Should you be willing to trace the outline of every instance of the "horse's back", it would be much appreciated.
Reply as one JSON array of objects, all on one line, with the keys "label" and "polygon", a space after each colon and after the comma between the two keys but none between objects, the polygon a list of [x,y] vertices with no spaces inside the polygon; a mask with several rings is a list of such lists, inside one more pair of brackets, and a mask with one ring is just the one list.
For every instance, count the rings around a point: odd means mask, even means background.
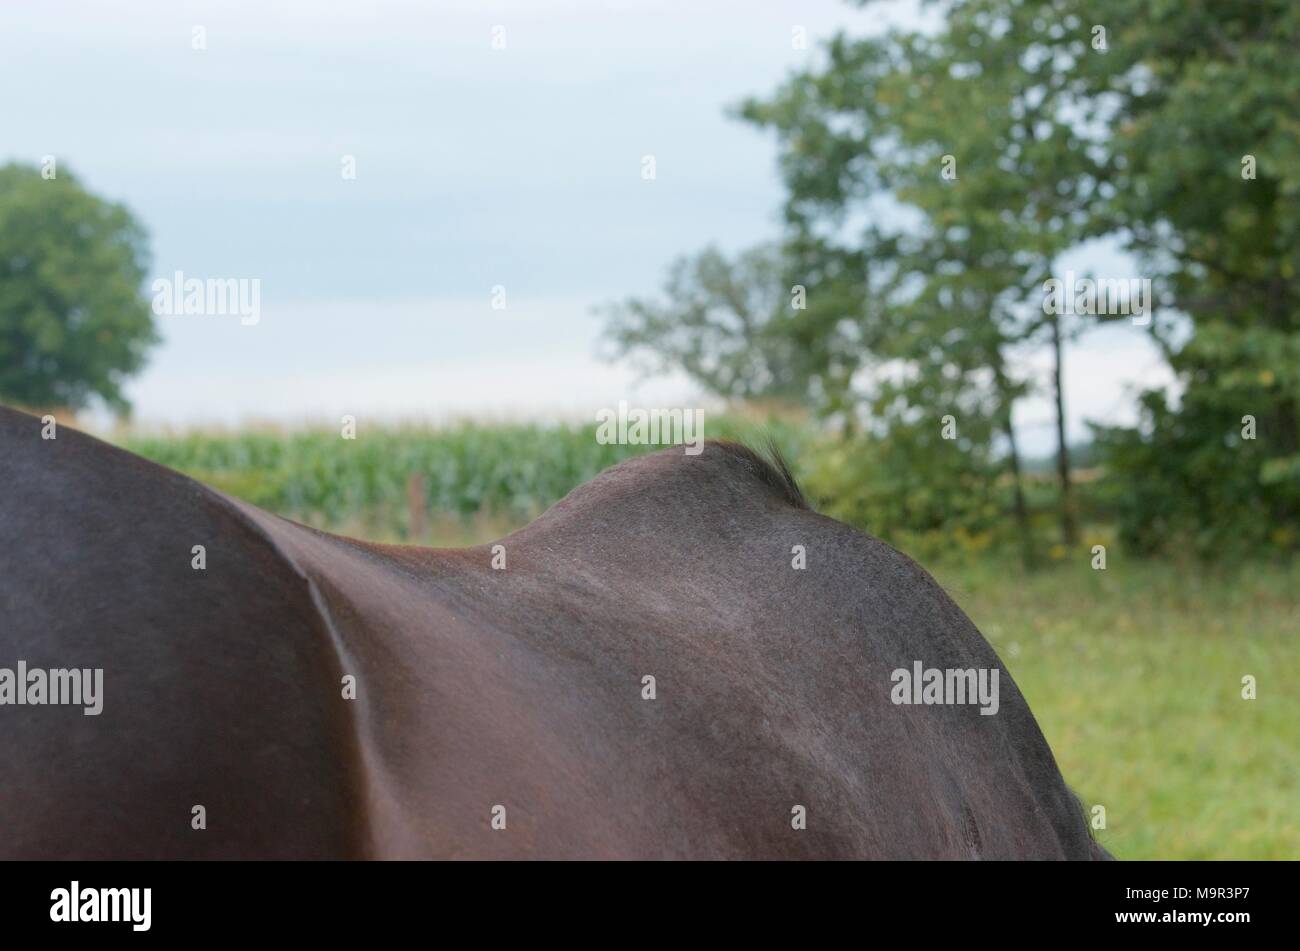
[{"label": "horse's back", "polygon": [[[576,490],[531,525],[495,545],[453,552],[368,545],[306,529],[71,431],[44,442],[36,419],[0,410],[0,527],[7,540],[0,583],[0,665],[21,659],[31,668],[104,668],[103,713],[86,717],[79,707],[0,706],[0,768],[21,779],[0,790],[0,850],[6,855],[116,857],[172,855],[574,857],[1089,857],[1092,845],[1082,818],[1022,697],[979,632],[925,572],[889,547],[807,509],[791,479],[743,449],[710,443],[697,458],[673,449],[628,461]],[[918,662],[929,668],[998,671],[998,713],[983,717],[975,705],[896,705],[891,674]],[[206,546],[206,570],[192,568],[194,545]],[[193,807],[204,806],[207,829],[192,829]]]},{"label": "horse's back", "polygon": [[[102,671],[101,710],[88,716],[85,705],[0,705],[0,856],[106,858],[190,856],[308,857],[359,854],[366,846],[358,805],[359,775],[348,712],[339,699],[337,660],[303,578],[227,500],[189,479],[62,427],[53,439],[43,439],[41,421],[0,407],[0,668]],[[196,568],[195,546],[204,548],[207,568]]]},{"label": "horse's back", "polygon": [[[602,749],[613,750],[610,784],[623,791],[624,824],[671,830],[651,854],[788,857],[1087,858],[1092,844],[1080,812],[1025,701],[986,640],[927,573],[887,545],[808,509],[791,481],[743,448],[710,443],[698,458],[674,449],[632,460],[577,490],[541,519],[502,543],[509,560],[492,601],[496,619],[567,675],[566,684],[583,698]],[[998,712],[982,715],[979,704],[896,705],[894,670],[913,671],[918,660],[927,669],[998,672]]]}]

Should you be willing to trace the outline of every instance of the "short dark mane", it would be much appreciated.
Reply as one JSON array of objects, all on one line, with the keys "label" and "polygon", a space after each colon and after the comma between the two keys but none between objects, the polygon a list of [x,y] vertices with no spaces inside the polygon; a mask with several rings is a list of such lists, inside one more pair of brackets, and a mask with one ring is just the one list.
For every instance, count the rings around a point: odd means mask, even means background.
[{"label": "short dark mane", "polygon": [[742,462],[751,473],[793,507],[807,510],[811,508],[791,471],[787,462],[774,440],[768,438],[761,453],[744,444],[728,440],[709,440],[708,445],[715,447]]}]

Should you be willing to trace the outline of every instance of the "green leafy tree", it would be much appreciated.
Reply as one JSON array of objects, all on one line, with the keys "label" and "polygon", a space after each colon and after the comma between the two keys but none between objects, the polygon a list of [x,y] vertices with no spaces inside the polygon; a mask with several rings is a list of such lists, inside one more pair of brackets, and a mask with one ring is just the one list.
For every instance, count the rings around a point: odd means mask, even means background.
[{"label": "green leafy tree", "polygon": [[807,391],[812,365],[789,328],[798,309],[798,296],[785,282],[783,259],[778,247],[761,245],[729,259],[716,248],[708,248],[694,256],[680,258],[671,265],[661,299],[633,298],[598,309],[607,321],[604,338],[615,356],[627,356],[646,373],[681,370],[710,392],[729,398],[802,400]]},{"label": "green leafy tree", "polygon": [[[972,334],[989,340],[987,366],[1004,385],[1005,398],[1011,402],[1025,390],[1007,377],[1007,348],[1045,343],[1052,355],[1051,393],[1055,409],[1061,533],[1066,546],[1078,541],[1062,379],[1065,343],[1087,325],[1043,307],[1043,287],[1064,252],[1106,229],[1091,212],[1110,168],[1091,114],[1086,84],[1077,76],[1077,64],[1092,53],[1086,22],[1071,16],[1056,17],[1051,4],[976,0],[951,7],[944,28],[930,40],[908,37],[906,67],[892,72],[890,84],[907,108],[895,110],[908,163],[897,177],[900,197],[924,211],[933,236],[928,273],[941,284],[971,287],[986,308],[965,311],[960,319],[989,322],[997,331]],[[1009,464],[1016,470],[1014,431],[1008,426]],[[952,168],[951,179],[933,173],[947,162]]]},{"label": "green leafy tree", "polygon": [[[1057,412],[1061,527],[1067,544],[1076,540],[1061,374],[1065,341],[1081,328],[1042,308],[1042,287],[1063,252],[1100,229],[1088,212],[1105,168],[1104,157],[1080,130],[1084,82],[1071,75],[1069,58],[1087,55],[1087,33],[1081,29],[1068,55],[1056,51],[1053,32],[1041,29],[1033,4],[974,2],[953,4],[937,33],[897,31],[869,38],[836,37],[827,47],[825,64],[795,76],[769,100],[746,102],[741,115],[777,132],[788,190],[786,217],[797,232],[835,233],[877,259],[880,248],[889,247],[897,274],[891,333],[886,336],[885,351],[919,371],[987,393],[1005,453],[1026,562],[1035,557],[1011,410],[1028,386],[1012,372],[1011,350],[1048,343],[1054,356],[1053,391]],[[886,246],[875,230],[857,234],[844,225],[885,215],[900,220],[898,232]]]},{"label": "green leafy tree", "polygon": [[[1066,344],[1095,323],[1118,316],[1062,314],[1044,306],[1045,285],[1069,250],[1103,235],[1125,242],[1157,289],[1150,332],[1179,379],[1179,398],[1152,391],[1141,398],[1139,427],[1099,431],[1108,495],[1131,545],[1153,549],[1193,535],[1202,550],[1225,551],[1231,538],[1296,547],[1300,504],[1300,206],[1300,153],[1299,6],[1277,0],[1238,5],[1132,0],[955,0],[942,4],[939,29],[832,39],[819,65],[794,75],[769,98],[744,103],[741,116],[776,133],[787,194],[781,261],[767,259],[763,274],[773,292],[805,286],[809,309],[799,314],[772,308],[759,336],[731,329],[723,337],[735,346],[723,378],[712,370],[718,339],[695,304],[640,314],[638,340],[731,396],[776,378],[753,354],[774,353],[796,370],[783,385],[862,432],[870,459],[908,466],[911,481],[940,478],[961,486],[960,498],[985,500],[994,440],[1001,438],[1026,561],[1034,550],[1012,418],[1015,404],[1031,387],[1013,370],[1026,350],[1046,347],[1052,359],[1050,389],[1056,411],[1060,533],[1068,545],[1078,537],[1062,381]],[[932,485],[893,508],[879,505],[883,474],[858,494],[863,506],[897,524],[929,524],[933,511],[917,499],[953,501]],[[933,434],[935,417],[958,408],[970,465],[963,469]],[[693,343],[664,346],[670,328],[695,334]]]},{"label": "green leafy tree", "polygon": [[1300,169],[1294,157],[1300,153],[1300,6],[1283,0],[1262,0],[1245,4],[1102,2],[1070,5],[1108,33],[1109,52],[1084,64],[1094,97],[1111,103],[1112,196],[1101,211],[1123,226],[1130,247],[1156,282],[1161,303],[1150,330],[1177,377],[1182,391],[1176,404],[1157,391],[1142,397],[1140,426],[1101,432],[1112,493],[1119,499],[1126,538],[1145,548],[1180,545],[1188,539],[1205,554],[1297,547],[1300,516]]},{"label": "green leafy tree", "polygon": [[148,260],[146,234],[126,208],[91,195],[66,169],[47,179],[36,167],[11,164],[0,169],[0,398],[35,407],[82,408],[95,396],[121,413],[129,407],[121,392],[125,379],[142,368],[147,350],[156,341],[149,301],[143,290]]}]

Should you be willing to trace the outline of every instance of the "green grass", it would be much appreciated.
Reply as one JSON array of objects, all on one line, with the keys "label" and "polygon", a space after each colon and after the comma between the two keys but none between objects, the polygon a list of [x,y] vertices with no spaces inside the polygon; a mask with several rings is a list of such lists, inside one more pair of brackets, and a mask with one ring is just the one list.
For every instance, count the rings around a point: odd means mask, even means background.
[{"label": "green grass", "polygon": [[[1027,576],[998,564],[937,570],[935,574],[991,641],[1024,693],[1054,751],[1065,778],[1087,806],[1104,805],[1107,826],[1098,839],[1120,859],[1300,859],[1300,653],[1297,566],[1252,565],[1228,571],[1150,562],[1128,563],[1111,558],[1106,571],[1093,571],[1086,561]],[[1257,678],[1257,700],[1242,700],[1242,676]]]}]

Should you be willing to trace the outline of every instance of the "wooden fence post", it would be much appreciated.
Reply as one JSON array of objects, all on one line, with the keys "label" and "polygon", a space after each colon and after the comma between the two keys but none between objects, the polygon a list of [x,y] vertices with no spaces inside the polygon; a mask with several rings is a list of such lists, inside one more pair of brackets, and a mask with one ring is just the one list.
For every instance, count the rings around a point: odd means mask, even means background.
[{"label": "wooden fence post", "polygon": [[418,543],[425,541],[426,525],[426,500],[423,476],[419,472],[414,472],[409,475],[407,482],[407,517],[408,538],[411,542]]}]

